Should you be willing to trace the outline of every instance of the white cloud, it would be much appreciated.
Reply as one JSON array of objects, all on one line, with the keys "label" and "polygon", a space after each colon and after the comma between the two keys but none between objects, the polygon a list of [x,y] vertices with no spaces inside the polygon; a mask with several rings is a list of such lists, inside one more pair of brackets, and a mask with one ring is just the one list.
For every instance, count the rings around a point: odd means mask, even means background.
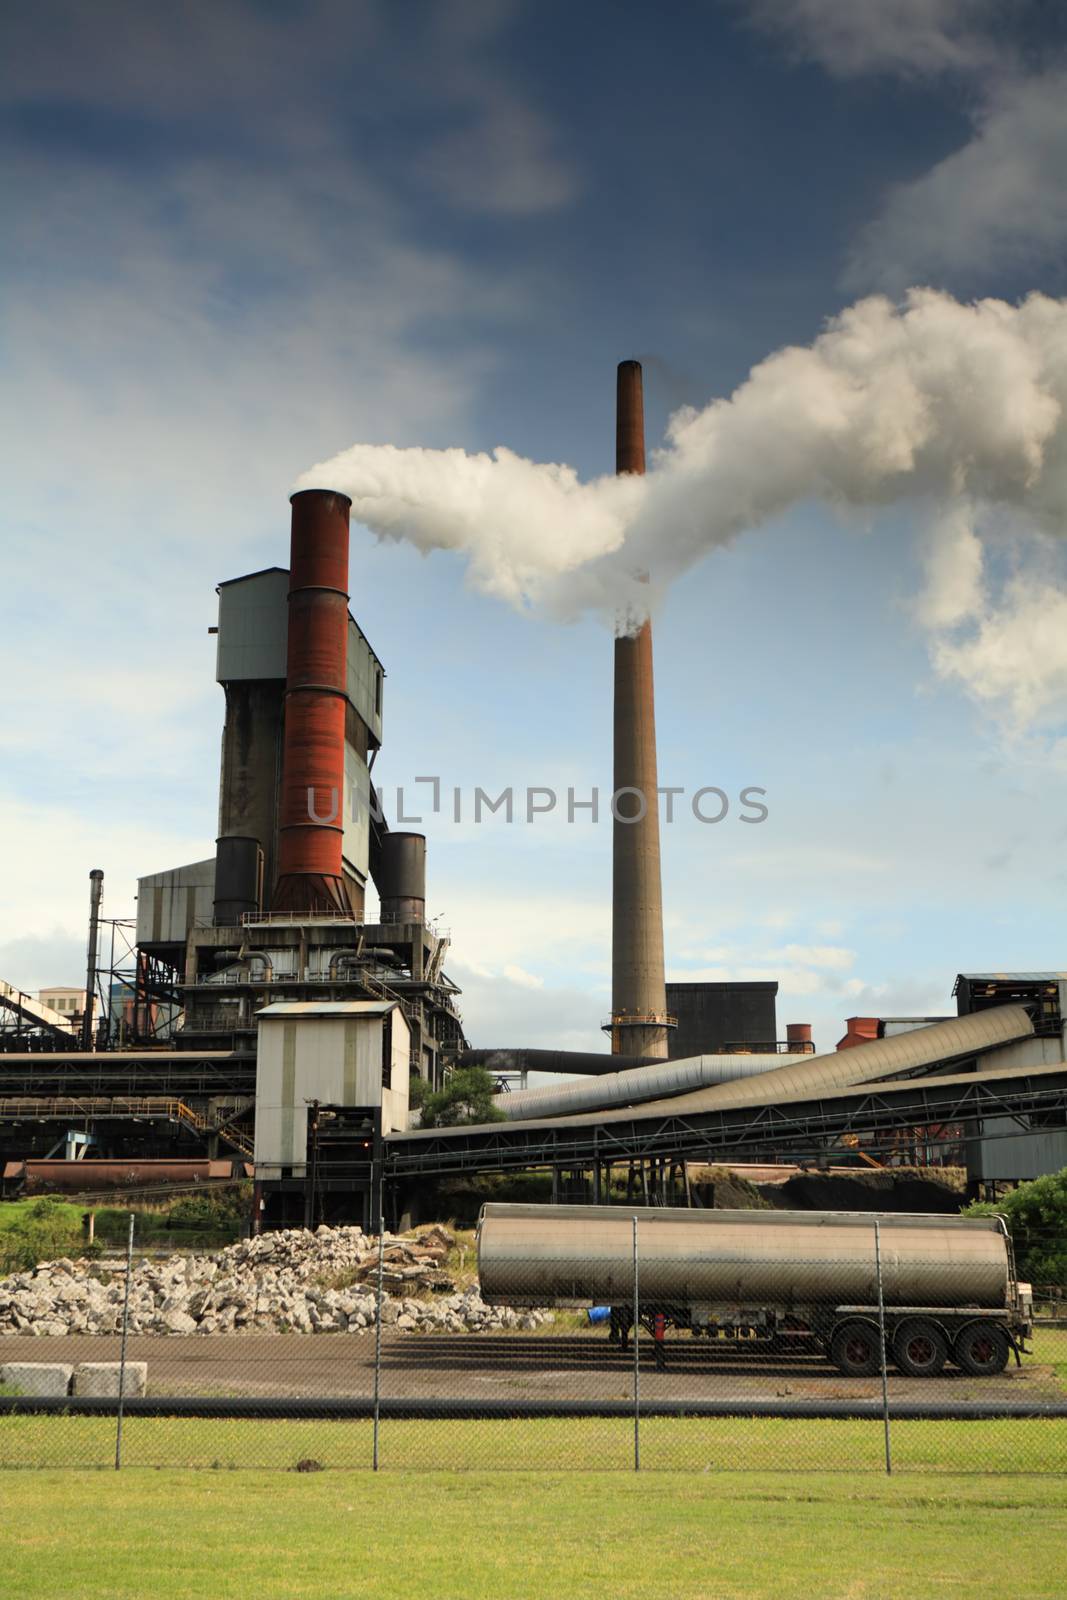
[{"label": "white cloud", "polygon": [[608,1046],[599,1026],[601,1020],[599,1003],[586,990],[561,984],[536,987],[509,977],[505,971],[489,972],[462,960],[447,962],[448,974],[464,989],[461,1002],[466,1036],[473,1047],[515,1046],[607,1052]]},{"label": "white cloud", "polygon": [[[1028,51],[1026,5],[1002,6],[995,0],[750,0],[750,17],[760,27],[840,79],[882,73],[909,79],[943,79],[967,96],[958,103],[974,124],[971,139],[920,176],[892,185],[851,248],[842,281],[851,293],[878,288],[896,296],[916,282],[980,290],[1000,275],[1060,261],[1067,236],[1067,70],[1051,45]],[[1041,17],[1036,26],[1049,29],[1050,19]]]},{"label": "white cloud", "polygon": [[[521,8],[507,0],[452,0],[448,7],[398,8],[383,0],[307,0],[297,8],[267,10],[235,0],[186,0],[180,8],[150,7],[133,0],[110,0],[106,10],[88,10],[74,0],[44,0],[12,14],[0,63],[0,87],[8,104],[58,103],[140,115],[174,126],[193,118],[228,136],[235,151],[257,145],[263,137],[265,107],[274,144],[299,159],[291,177],[301,186],[315,183],[321,165],[342,153],[347,163],[378,115],[409,108],[410,165],[415,181],[432,186],[439,198],[462,209],[530,215],[567,204],[578,190],[578,177],[549,120],[521,91],[497,49]],[[356,131],[353,139],[343,129],[350,116]]]},{"label": "white cloud", "polygon": [[983,546],[974,529],[974,510],[965,501],[936,519],[932,528],[926,531],[920,551],[924,572],[924,585],[916,603],[916,616],[921,625],[932,630],[950,628],[972,617],[981,609],[984,599],[983,573],[984,563]]},{"label": "white cloud", "polygon": [[932,651],[935,667],[944,678],[960,682],[977,701],[998,707],[1018,726],[1026,726],[1053,710],[1060,719],[1067,694],[1067,589],[1045,582],[1036,570],[1017,574],[1007,583],[1001,603],[981,614],[973,630],[961,636],[936,639]]},{"label": "white cloud", "polygon": [[[790,944],[785,946],[780,954],[787,963],[835,971],[846,970],[855,964],[856,952],[850,949],[836,946]],[[770,959],[777,959],[779,952],[771,952]]]},{"label": "white cloud", "polygon": [[876,72],[925,77],[948,71],[968,72],[989,66],[996,57],[986,29],[996,14],[995,0],[749,0],[749,14],[756,25],[785,39],[800,54],[823,65],[833,75],[845,78]]},{"label": "white cloud", "polygon": [[862,231],[850,255],[843,282],[853,291],[875,287],[897,294],[916,280],[963,286],[986,284],[992,275],[1038,267],[1060,258],[1067,236],[1067,71],[1051,70],[1042,75],[1012,79],[992,85],[982,99],[971,140],[920,177],[891,187],[874,219]]},{"label": "white cloud", "polygon": [[530,973],[516,963],[508,963],[503,968],[503,977],[509,981],[527,989],[540,990],[545,987],[543,978]]},{"label": "white cloud", "polygon": [[[926,579],[914,605],[916,619],[929,635],[929,655],[935,670],[943,680],[958,686],[996,717],[1003,731],[1013,739],[1040,724],[1050,712],[1060,721],[1067,693],[1067,564],[1057,542],[1007,522],[984,528],[985,540],[979,537],[976,509],[964,502],[941,515],[925,534],[920,551]],[[987,566],[987,546],[1013,562],[1009,575],[998,582]]]},{"label": "white cloud", "polygon": [[8,841],[0,885],[0,927],[6,936],[0,946],[0,976],[29,990],[44,982],[79,981],[84,976],[90,869],[105,869],[103,914],[107,918],[135,917],[136,874],[162,870],[213,854],[212,839],[168,831],[139,816],[134,805],[126,815],[114,821],[91,817],[82,808],[54,803],[32,803],[0,790],[0,837]]},{"label": "white cloud", "polygon": [[467,125],[437,141],[419,162],[419,176],[456,206],[467,210],[507,215],[532,215],[564,206],[575,196],[578,186],[576,173],[555,148],[555,134],[545,118],[513,96],[492,89],[480,95]]},{"label": "white cloud", "polygon": [[526,875],[510,889],[464,885],[462,867],[453,867],[449,873],[438,851],[434,873],[435,901],[463,959],[486,972],[507,972],[511,967],[524,975],[511,980],[532,989],[531,968],[543,975],[570,969],[574,961],[594,952],[610,949],[611,909],[606,900],[582,899],[565,891],[540,890]]},{"label": "white cloud", "polygon": [[968,306],[933,290],[913,290],[901,307],[876,296],[842,310],[810,346],[781,348],[758,364],[730,398],[676,412],[647,477],[580,479],[570,466],[530,461],[500,447],[492,454],[357,444],[301,474],[298,485],[339,488],[353,500],[353,516],[384,538],[408,540],[421,550],[461,550],[476,586],[520,607],[539,603],[558,616],[596,607],[612,617],[647,607],[650,590],[634,574],[651,573],[653,593],[716,548],[811,498],[853,514],[904,501],[950,506],[960,495],[1016,508],[1058,530],[1067,516],[1067,302],[1032,294],[1020,307],[990,299]]},{"label": "white cloud", "polygon": [[[23,935],[0,942],[0,978],[26,993],[33,994],[42,988],[57,984],[78,987],[85,984],[87,960],[86,938],[58,927],[49,934]],[[86,896],[86,922],[88,917],[88,896]]]}]

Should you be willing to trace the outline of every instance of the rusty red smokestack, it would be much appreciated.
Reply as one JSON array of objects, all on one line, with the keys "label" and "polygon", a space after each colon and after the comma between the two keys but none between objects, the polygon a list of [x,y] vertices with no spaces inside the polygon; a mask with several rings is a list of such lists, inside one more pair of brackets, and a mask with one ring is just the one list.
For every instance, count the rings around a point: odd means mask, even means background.
[{"label": "rusty red smokestack", "polygon": [[645,474],[645,449],[643,407],[643,378],[641,364],[635,360],[621,362],[617,369],[616,444],[616,474],[632,474]]},{"label": "rusty red smokestack", "polygon": [[343,875],[342,854],[348,605],[349,498],[333,491],[307,490],[291,496],[292,513],[284,741],[279,818],[278,873],[271,910],[307,913],[351,910]]},{"label": "rusty red smokestack", "polygon": [[[635,633],[616,637],[614,664],[614,753],[612,1035],[612,1053],[666,1059],[668,1048],[663,939],[651,622],[646,619]],[[645,473],[642,368],[633,360],[620,363],[617,374],[616,473]]]}]

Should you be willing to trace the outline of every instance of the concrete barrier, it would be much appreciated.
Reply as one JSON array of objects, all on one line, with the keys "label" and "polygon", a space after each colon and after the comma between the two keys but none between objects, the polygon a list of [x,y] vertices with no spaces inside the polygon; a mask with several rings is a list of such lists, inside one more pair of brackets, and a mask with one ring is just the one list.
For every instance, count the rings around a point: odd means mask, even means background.
[{"label": "concrete barrier", "polygon": [[74,1369],[72,1365],[52,1363],[15,1362],[0,1365],[0,1385],[24,1396],[45,1397],[64,1396],[68,1394]]},{"label": "concrete barrier", "polygon": [[[80,1363],[73,1371],[73,1395],[85,1397],[117,1397],[119,1393],[120,1362]],[[146,1394],[147,1380],[147,1362],[127,1361],[125,1369],[124,1397],[138,1397]]]}]

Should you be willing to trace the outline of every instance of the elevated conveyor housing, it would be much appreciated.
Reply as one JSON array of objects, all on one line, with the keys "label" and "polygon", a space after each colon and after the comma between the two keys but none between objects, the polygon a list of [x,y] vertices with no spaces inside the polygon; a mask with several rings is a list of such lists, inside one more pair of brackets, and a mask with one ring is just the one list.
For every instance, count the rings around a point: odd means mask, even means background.
[{"label": "elevated conveyor housing", "polygon": [[54,1034],[69,1039],[72,1035],[71,1018],[53,1010],[4,980],[0,980],[0,1006],[11,1011],[31,1028],[43,1028]]}]

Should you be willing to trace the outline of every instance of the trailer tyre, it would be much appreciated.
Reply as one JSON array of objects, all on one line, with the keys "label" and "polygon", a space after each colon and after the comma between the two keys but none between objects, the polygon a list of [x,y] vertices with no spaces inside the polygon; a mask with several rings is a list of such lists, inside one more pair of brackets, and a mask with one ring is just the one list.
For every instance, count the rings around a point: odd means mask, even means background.
[{"label": "trailer tyre", "polygon": [[900,1371],[911,1377],[933,1377],[940,1373],[948,1356],[948,1342],[940,1328],[932,1321],[917,1318],[904,1321],[895,1331],[892,1344],[894,1361]]},{"label": "trailer tyre", "polygon": [[1010,1349],[1008,1337],[1002,1328],[994,1324],[979,1321],[965,1325],[956,1337],[953,1353],[957,1365],[964,1371],[973,1376],[989,1376],[1001,1372],[1006,1366]]},{"label": "trailer tyre", "polygon": [[874,1375],[880,1368],[879,1334],[874,1324],[856,1320],[841,1324],[833,1333],[830,1344],[830,1358],[844,1375],[862,1377]]}]

